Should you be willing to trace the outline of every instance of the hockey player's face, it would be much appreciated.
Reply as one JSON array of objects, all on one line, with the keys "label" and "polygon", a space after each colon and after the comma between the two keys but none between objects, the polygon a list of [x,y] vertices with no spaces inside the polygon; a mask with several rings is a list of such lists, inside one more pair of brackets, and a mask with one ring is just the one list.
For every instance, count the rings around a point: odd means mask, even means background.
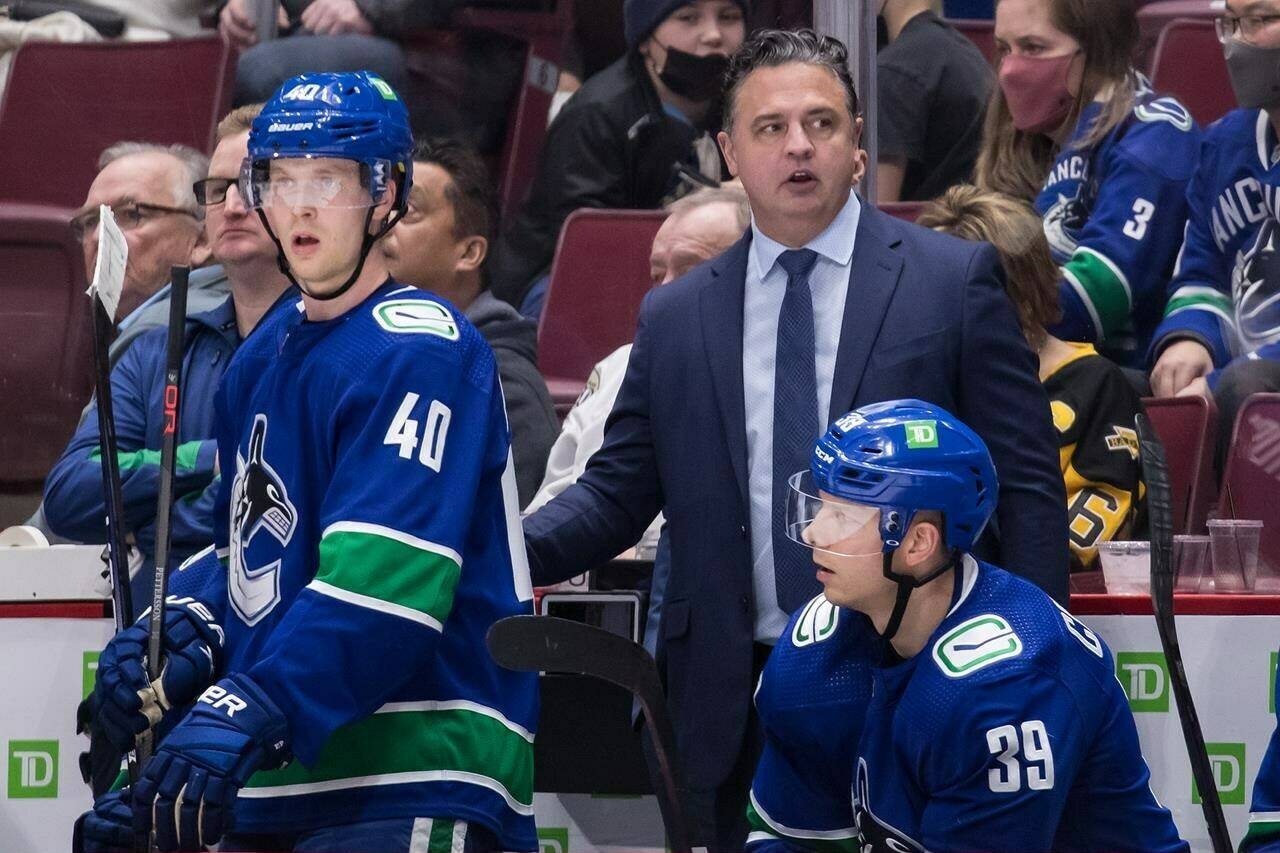
[{"label": "hockey player's face", "polygon": [[846,502],[821,491],[822,506],[804,532],[804,541],[813,548],[813,560],[818,565],[817,578],[824,586],[827,599],[835,604],[850,607],[864,601],[885,583],[882,573],[883,545],[880,535],[880,512],[876,509]]},{"label": "hockey player's face", "polygon": [[282,159],[271,163],[270,187],[263,205],[272,230],[280,241],[291,270],[306,286],[307,292],[323,294],[337,289],[351,273],[360,255],[366,219],[372,202],[361,180],[359,165],[353,161],[338,159]]}]

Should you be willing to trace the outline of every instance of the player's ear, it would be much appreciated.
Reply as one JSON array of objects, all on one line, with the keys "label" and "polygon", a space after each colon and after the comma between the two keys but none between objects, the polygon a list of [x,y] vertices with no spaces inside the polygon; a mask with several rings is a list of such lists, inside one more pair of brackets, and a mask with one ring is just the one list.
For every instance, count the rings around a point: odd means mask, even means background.
[{"label": "player's ear", "polygon": [[927,517],[915,520],[911,525],[900,549],[908,567],[913,569],[931,562],[936,556],[945,550],[943,533],[940,519]]}]

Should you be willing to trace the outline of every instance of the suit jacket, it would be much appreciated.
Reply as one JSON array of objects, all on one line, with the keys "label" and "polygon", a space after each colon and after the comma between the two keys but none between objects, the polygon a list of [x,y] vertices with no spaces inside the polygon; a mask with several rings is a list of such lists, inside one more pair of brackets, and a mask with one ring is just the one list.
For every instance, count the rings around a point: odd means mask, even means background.
[{"label": "suit jacket", "polygon": [[[627,372],[606,429],[604,442],[577,483],[524,522],[534,584],[550,584],[601,564],[634,543],[659,510],[665,509],[673,557],[661,626],[660,650],[685,778],[695,788],[714,788],[728,775],[742,745],[751,701],[754,610],[742,361],[744,290],[751,231],[729,250],[681,278],[646,295]],[[862,404],[911,396],[940,405],[963,419],[987,441],[997,468],[1001,494],[991,539],[1002,565],[1034,581],[1065,604],[1068,569],[1065,495],[1047,397],[1007,296],[997,254],[989,244],[964,241],[888,217],[864,203],[856,237],[832,391],[829,421]]]}]

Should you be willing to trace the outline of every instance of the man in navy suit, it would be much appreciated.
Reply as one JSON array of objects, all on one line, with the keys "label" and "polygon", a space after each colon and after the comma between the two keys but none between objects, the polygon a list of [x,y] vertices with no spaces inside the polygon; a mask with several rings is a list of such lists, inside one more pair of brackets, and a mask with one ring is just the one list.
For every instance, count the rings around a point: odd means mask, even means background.
[{"label": "man in navy suit", "polygon": [[646,296],[624,381],[600,447],[578,482],[524,522],[534,584],[553,583],[601,564],[634,543],[660,509],[666,512],[672,559],[658,646],[698,837],[714,850],[743,849],[745,802],[761,740],[750,697],[763,662],[791,612],[820,591],[811,557],[784,536],[786,477],[806,467],[813,443],[835,417],[867,403],[912,396],[943,406],[973,426],[991,449],[1001,483],[997,516],[987,553],[1066,602],[1068,552],[1064,494],[1048,402],[1004,288],[997,254],[989,244],[964,242],[880,214],[851,191],[868,167],[844,45],[813,32],[760,31],[733,57],[726,80],[724,128],[719,140],[731,172],[741,179],[752,202],[753,226],[727,253]]}]

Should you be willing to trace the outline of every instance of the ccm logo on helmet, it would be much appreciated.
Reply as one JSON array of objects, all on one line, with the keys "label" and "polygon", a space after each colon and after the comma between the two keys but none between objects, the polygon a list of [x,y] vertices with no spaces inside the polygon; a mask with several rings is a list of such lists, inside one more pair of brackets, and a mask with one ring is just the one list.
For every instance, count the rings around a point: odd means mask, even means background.
[{"label": "ccm logo on helmet", "polygon": [[248,707],[247,703],[239,697],[226,691],[223,687],[213,685],[206,689],[200,697],[199,701],[210,705],[214,708],[225,708],[228,717],[233,717],[235,712],[243,710]]}]

